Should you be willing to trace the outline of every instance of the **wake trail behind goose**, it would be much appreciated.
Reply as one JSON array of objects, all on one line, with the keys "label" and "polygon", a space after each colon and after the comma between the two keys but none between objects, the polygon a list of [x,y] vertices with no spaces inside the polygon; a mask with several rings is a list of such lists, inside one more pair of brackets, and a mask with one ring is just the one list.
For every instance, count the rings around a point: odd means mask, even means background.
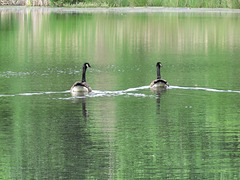
[{"label": "wake trail behind goose", "polygon": [[169,89],[176,89],[191,90],[202,90],[212,92],[218,92],[233,93],[240,93],[240,91],[230,90],[222,90],[209,88],[195,87],[186,87],[174,86],[170,86]]},{"label": "wake trail behind goose", "polygon": [[[84,96],[89,97],[101,97],[105,96],[109,97],[114,96],[120,96],[124,95],[126,96],[145,97],[153,97],[156,95],[148,95],[143,92],[141,93],[137,93],[137,91],[150,89],[151,88],[147,85],[145,86],[141,86],[133,88],[129,88],[124,90],[108,91],[94,90],[90,93]],[[188,87],[174,86],[170,86],[166,89],[169,90],[177,89],[186,90],[199,90],[211,92],[216,92],[235,93],[240,93],[240,91],[232,90],[225,90],[209,88],[195,87]],[[70,93],[70,90],[65,90],[67,91],[53,91],[39,92],[27,93],[9,94],[3,95],[5,94],[0,94],[0,97],[5,97],[24,96],[42,95],[47,94],[63,94]]]}]

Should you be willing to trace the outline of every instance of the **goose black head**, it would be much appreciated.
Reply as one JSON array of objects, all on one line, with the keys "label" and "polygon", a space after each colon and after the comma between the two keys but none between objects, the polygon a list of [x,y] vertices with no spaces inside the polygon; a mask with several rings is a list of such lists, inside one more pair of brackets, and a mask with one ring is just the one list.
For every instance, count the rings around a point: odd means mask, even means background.
[{"label": "goose black head", "polygon": [[83,67],[86,68],[87,68],[91,67],[89,63],[84,63]]},{"label": "goose black head", "polygon": [[161,62],[157,62],[156,66],[162,67],[162,66]]}]

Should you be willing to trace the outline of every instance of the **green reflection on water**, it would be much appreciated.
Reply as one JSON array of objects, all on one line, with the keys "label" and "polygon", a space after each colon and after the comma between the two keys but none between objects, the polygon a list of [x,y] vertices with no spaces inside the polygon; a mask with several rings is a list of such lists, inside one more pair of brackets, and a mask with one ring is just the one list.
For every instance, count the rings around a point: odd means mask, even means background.
[{"label": "green reflection on water", "polygon": [[[127,93],[123,90],[149,85],[156,76],[156,62],[162,60],[162,75],[172,86],[189,87],[198,87],[239,91],[239,52],[240,48],[239,35],[239,14],[197,13],[83,13],[53,13],[43,9],[35,10],[27,9],[16,12],[0,10],[0,59],[1,63],[0,72],[0,118],[1,169],[0,178],[5,179],[129,179],[137,178],[176,179],[239,179],[239,174],[239,92],[220,92],[175,88],[156,94],[145,88],[137,89]],[[88,60],[93,67],[87,71],[87,80],[93,89],[98,91],[85,98],[72,98],[68,91],[74,82],[81,78],[82,63]]]}]

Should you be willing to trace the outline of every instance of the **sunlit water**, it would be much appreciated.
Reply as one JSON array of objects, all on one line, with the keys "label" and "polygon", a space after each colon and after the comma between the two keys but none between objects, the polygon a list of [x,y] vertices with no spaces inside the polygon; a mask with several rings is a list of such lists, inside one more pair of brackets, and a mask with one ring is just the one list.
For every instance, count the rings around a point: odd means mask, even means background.
[{"label": "sunlit water", "polygon": [[[95,13],[90,13],[67,10],[63,11],[54,9],[30,8],[6,9],[0,8],[0,16],[0,137],[0,179],[196,179],[240,179],[240,103],[239,99],[240,87],[239,79],[240,69],[240,33],[240,13],[222,12],[188,12],[184,11],[176,12],[164,10],[160,12],[129,13],[125,11],[106,11]],[[93,68],[87,69],[87,81],[94,90],[85,96],[72,96],[69,89],[75,81],[81,80],[82,66],[83,62],[89,62]],[[162,61],[162,77],[170,83],[168,90],[154,91],[149,88],[149,84],[156,78],[156,61]]]}]

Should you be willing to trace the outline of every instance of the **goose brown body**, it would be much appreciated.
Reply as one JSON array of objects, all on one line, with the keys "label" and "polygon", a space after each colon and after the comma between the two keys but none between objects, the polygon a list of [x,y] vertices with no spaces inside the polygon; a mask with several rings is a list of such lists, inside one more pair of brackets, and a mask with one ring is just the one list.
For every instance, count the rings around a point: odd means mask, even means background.
[{"label": "goose brown body", "polygon": [[90,86],[85,82],[82,82],[78,81],[76,82],[75,82],[71,88],[71,92],[91,92],[92,90]]},{"label": "goose brown body", "polygon": [[150,85],[150,87],[168,87],[169,85],[169,84],[166,80],[160,79],[156,79],[155,81],[154,79]]}]

